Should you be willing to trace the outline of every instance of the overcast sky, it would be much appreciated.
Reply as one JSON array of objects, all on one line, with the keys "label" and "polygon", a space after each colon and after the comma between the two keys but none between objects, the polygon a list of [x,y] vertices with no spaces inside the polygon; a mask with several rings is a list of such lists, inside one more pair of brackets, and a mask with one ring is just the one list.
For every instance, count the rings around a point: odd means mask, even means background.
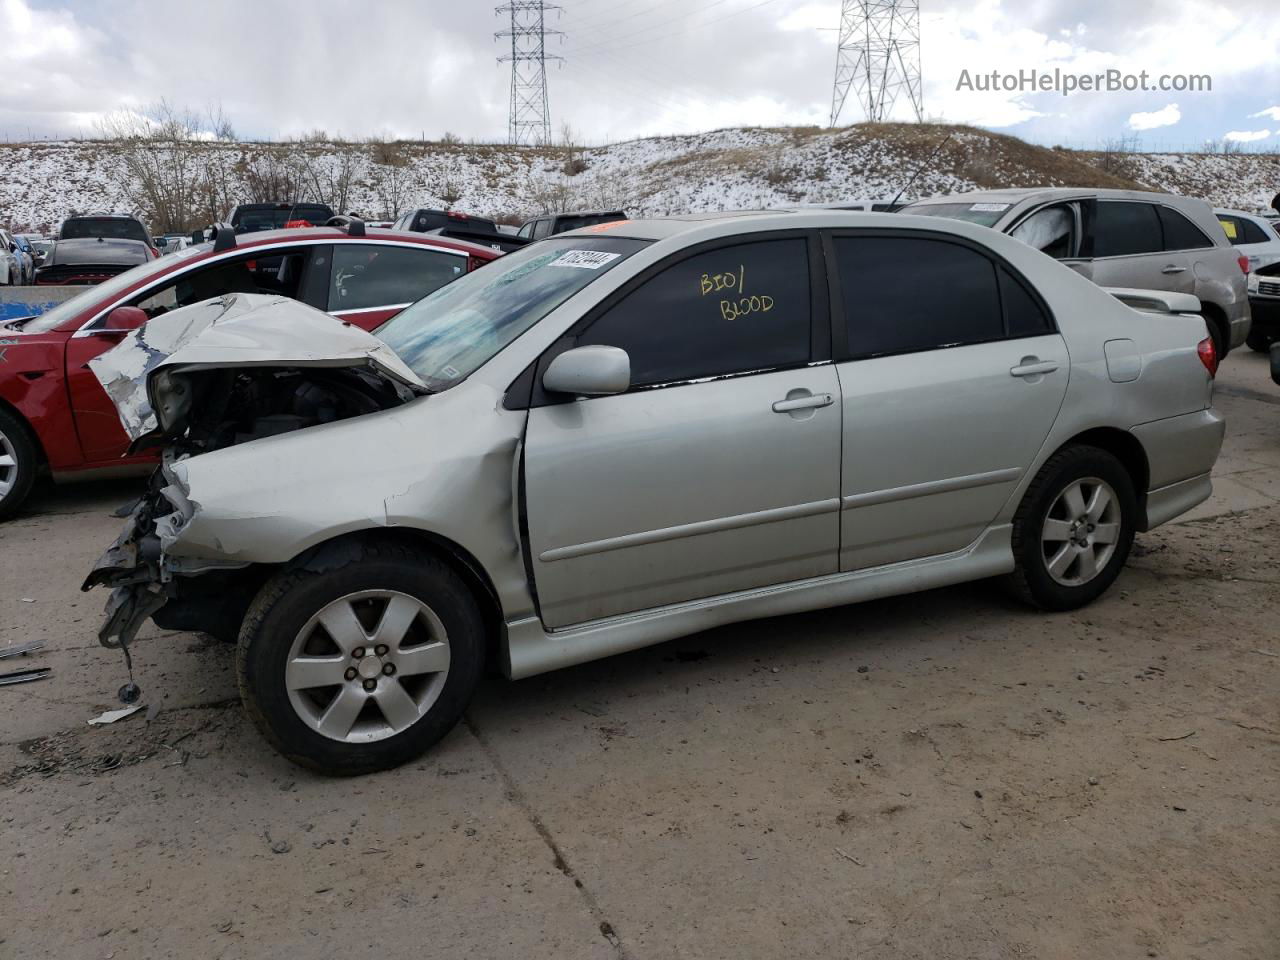
[{"label": "overcast sky", "polygon": [[[484,0],[0,0],[0,50],[6,70],[0,88],[0,135],[12,140],[92,134],[98,117],[113,110],[139,108],[159,98],[197,108],[219,101],[241,136],[267,138],[319,129],[351,136],[387,135],[436,138],[448,131],[469,139],[505,138],[510,74],[493,33],[505,25]],[[1228,136],[1262,149],[1280,149],[1280,21],[1274,0],[976,0],[921,0],[925,111],[931,118],[978,124],[1046,144],[1090,146],[1122,136],[1140,136],[1150,145],[1189,145]],[[829,116],[839,0],[562,0],[550,23],[565,35],[548,39],[548,50],[565,58],[547,71],[553,126],[567,123],[586,143],[741,125],[825,124]],[[961,75],[1034,67],[1092,73],[1112,67],[1128,72],[1210,74],[1213,92],[1027,94],[956,91]],[[863,119],[850,101],[841,121]]]}]

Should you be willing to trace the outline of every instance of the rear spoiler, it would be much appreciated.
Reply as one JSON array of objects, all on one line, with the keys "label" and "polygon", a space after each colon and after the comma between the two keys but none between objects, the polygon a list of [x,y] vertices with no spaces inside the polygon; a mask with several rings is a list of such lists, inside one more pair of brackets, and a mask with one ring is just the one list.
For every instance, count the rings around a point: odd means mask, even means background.
[{"label": "rear spoiler", "polygon": [[1190,294],[1147,289],[1104,287],[1105,291],[1131,308],[1142,312],[1168,314],[1200,314],[1203,307],[1199,298]]},{"label": "rear spoiler", "polygon": [[514,235],[467,230],[455,227],[443,227],[426,231],[427,234],[476,243],[507,253],[518,249],[531,242],[528,238],[519,237]]}]

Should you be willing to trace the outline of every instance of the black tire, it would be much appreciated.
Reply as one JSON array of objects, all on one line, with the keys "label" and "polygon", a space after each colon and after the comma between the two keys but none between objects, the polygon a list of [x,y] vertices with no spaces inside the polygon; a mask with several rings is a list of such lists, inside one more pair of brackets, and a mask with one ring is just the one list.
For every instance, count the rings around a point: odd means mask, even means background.
[{"label": "black tire", "polygon": [[[319,573],[298,568],[284,570],[264,586],[247,611],[237,645],[237,672],[241,696],[248,715],[271,745],[288,759],[320,773],[337,776],[358,775],[396,767],[420,755],[447,734],[461,718],[482,673],[486,646],[483,619],[472,591],[448,565],[430,553],[396,543],[364,543],[357,559]],[[285,685],[285,668],[293,642],[311,618],[330,602],[367,590],[387,590],[405,594],[426,604],[442,623],[448,635],[450,662],[437,698],[418,720],[402,731],[372,742],[354,743],[331,739],[308,725],[294,708]]]},{"label": "black tire", "polygon": [[[1138,506],[1132,477],[1116,457],[1107,451],[1089,445],[1074,445],[1057,452],[1044,465],[1024,495],[1013,521],[1012,543],[1016,566],[1008,581],[1015,593],[1032,605],[1044,610],[1059,611],[1074,609],[1092,602],[1115,581],[1129,554],[1136,528]],[[1115,493],[1119,511],[1119,532],[1114,551],[1089,582],[1073,586],[1057,582],[1049,572],[1042,535],[1049,512],[1059,497],[1073,482],[1094,477],[1105,481]]]},{"label": "black tire", "polygon": [[1209,333],[1213,342],[1216,355],[1220,363],[1226,357],[1230,349],[1230,340],[1225,324],[1207,316],[1206,318]]},{"label": "black tire", "polygon": [[7,410],[0,408],[0,457],[11,457],[14,461],[13,465],[0,466],[0,486],[6,486],[7,490],[0,494],[0,520],[7,519],[20,508],[29,494],[39,468],[39,457],[38,452],[25,423]]},{"label": "black tire", "polygon": [[1270,352],[1271,345],[1275,342],[1275,337],[1269,334],[1256,330],[1251,330],[1246,339],[1246,345],[1252,350],[1259,353],[1266,354]]}]

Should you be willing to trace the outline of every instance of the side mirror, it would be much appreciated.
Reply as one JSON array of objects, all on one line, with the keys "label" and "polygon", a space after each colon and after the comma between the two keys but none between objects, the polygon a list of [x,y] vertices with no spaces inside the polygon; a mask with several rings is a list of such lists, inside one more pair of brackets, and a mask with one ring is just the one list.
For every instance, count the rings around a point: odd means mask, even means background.
[{"label": "side mirror", "polygon": [[139,328],[145,324],[149,318],[143,310],[134,306],[120,306],[111,311],[107,316],[102,329],[106,331],[125,332]]},{"label": "side mirror", "polygon": [[624,393],[630,388],[630,361],[626,351],[616,347],[600,345],[590,345],[569,350],[553,359],[543,376],[542,385],[547,392],[583,396],[603,396]]}]

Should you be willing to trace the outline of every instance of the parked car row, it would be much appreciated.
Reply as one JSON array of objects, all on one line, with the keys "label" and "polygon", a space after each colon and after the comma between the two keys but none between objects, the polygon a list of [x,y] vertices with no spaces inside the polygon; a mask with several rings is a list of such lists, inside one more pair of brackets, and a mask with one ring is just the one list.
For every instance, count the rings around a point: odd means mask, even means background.
[{"label": "parked car row", "polygon": [[412,209],[386,231],[349,216],[301,227],[297,203],[241,209],[186,248],[118,274],[46,314],[0,327],[0,515],[15,510],[41,469],[60,480],[109,472],[154,471],[124,530],[84,583],[113,590],[99,639],[126,648],[145,620],[234,640],[245,706],[265,737],[293,760],[332,774],[384,769],[421,753],[457,723],[487,663],[512,677],[528,676],[724,623],[998,575],[1039,608],[1068,609],[1095,599],[1117,577],[1135,533],[1171,520],[1206,499],[1225,424],[1211,406],[1218,361],[1249,335],[1249,257],[1230,243],[1222,217],[1201,201],[1132,191],[1020,190],[935,198],[894,213],[805,208],[630,220],[621,211],[593,213],[567,233],[564,218],[534,218],[523,237],[457,211]]}]

